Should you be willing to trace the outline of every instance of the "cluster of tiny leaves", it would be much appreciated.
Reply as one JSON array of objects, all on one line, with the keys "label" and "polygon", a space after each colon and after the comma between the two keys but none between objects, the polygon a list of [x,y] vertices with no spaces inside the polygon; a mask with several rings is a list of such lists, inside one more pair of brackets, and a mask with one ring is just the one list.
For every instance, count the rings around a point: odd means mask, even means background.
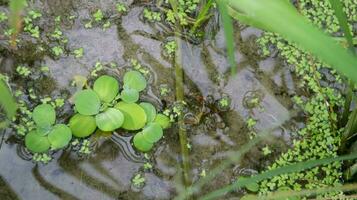
[{"label": "cluster of tiny leaves", "polygon": [[[306,126],[297,133],[299,139],[293,140],[293,148],[282,154],[268,169],[272,169],[298,162],[337,156],[337,151],[340,144],[340,137],[342,130],[337,128],[337,115],[334,109],[343,106],[344,101],[339,91],[331,87],[322,86],[321,83],[324,78],[323,70],[327,69],[334,78],[331,85],[335,83],[341,83],[341,77],[333,70],[319,61],[309,54],[301,50],[295,45],[285,40],[274,33],[266,32],[258,41],[262,48],[263,55],[270,55],[272,48],[277,49],[281,57],[285,60],[288,65],[293,66],[296,74],[300,79],[301,88],[306,88],[309,94],[308,96],[298,96],[294,97],[294,102],[302,108],[307,118]],[[335,186],[340,184],[341,170],[341,163],[336,162],[328,165],[317,167],[301,172],[281,175],[260,183],[260,193],[265,193],[288,187],[293,190],[311,189],[329,186]],[[328,0],[300,0],[297,6],[299,12],[307,17],[310,21],[330,34],[334,36],[341,36],[337,18],[335,17]],[[349,20],[350,24],[357,21],[357,0],[343,0],[344,8]],[[337,194],[325,194],[322,196],[329,196]]]}]

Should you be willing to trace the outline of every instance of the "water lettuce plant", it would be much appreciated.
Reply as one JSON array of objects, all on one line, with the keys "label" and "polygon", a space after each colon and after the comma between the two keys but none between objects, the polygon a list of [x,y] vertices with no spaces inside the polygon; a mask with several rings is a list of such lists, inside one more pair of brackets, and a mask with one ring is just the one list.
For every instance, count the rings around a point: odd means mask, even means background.
[{"label": "water lettuce plant", "polygon": [[49,149],[54,150],[60,149],[66,147],[72,139],[72,134],[71,130],[67,125],[63,124],[55,124],[56,118],[56,113],[54,109],[51,105],[47,104],[42,104],[34,108],[32,115],[32,118],[36,125],[36,129],[29,132],[25,137],[25,145],[27,149],[34,153],[43,153],[48,151]]},{"label": "water lettuce plant", "polygon": [[147,102],[136,103],[139,101],[139,93],[147,88],[147,82],[144,76],[138,71],[132,70],[125,73],[123,79],[123,86],[121,90],[119,83],[114,77],[104,75],[95,80],[92,89],[85,89],[78,92],[75,96],[74,102],[77,113],[71,117],[69,124],[74,136],[81,138],[89,137],[98,128],[102,131],[111,132],[120,128],[125,131],[140,131],[134,136],[133,143],[136,148],[141,151],[149,151],[157,141],[161,139],[163,135],[163,129],[168,128],[170,124],[169,118],[162,114],[158,114],[155,106]]}]

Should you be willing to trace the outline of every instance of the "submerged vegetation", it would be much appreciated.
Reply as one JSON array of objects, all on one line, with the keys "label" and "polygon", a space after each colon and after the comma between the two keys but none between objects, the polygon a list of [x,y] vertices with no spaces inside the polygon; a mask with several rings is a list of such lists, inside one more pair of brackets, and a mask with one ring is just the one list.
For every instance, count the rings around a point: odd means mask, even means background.
[{"label": "submerged vegetation", "polygon": [[[343,199],[356,194],[356,121],[355,90],[357,58],[355,54],[357,13],[357,0],[327,0],[272,1],[238,0],[174,0],[133,3],[113,2],[109,9],[96,5],[90,9],[84,9],[86,14],[79,19],[70,11],[50,15],[31,3],[23,0],[10,0],[8,4],[0,2],[0,44],[1,60],[9,57],[14,60],[11,69],[1,69],[0,80],[0,130],[15,137],[19,141],[18,150],[29,160],[46,164],[53,160],[72,159],[67,153],[75,151],[80,158],[95,158],[98,145],[103,148],[112,147],[102,140],[117,144],[125,159],[142,164],[124,179],[130,181],[131,189],[138,191],[151,184],[153,175],[175,181],[176,193],[170,191],[169,199],[225,199],[236,197],[243,199]],[[289,101],[294,114],[290,120],[298,125],[288,131],[289,137],[282,139],[272,133],[277,130],[276,124],[264,126],[257,110],[264,115],[266,107],[272,106],[264,97],[266,92],[254,89],[242,95],[240,90],[251,86],[241,85],[230,86],[234,92],[226,94],[225,87],[239,77],[249,82],[254,79],[245,73],[244,63],[254,65],[252,60],[240,61],[240,50],[245,54],[254,54],[247,59],[277,60],[293,74],[295,89],[283,88],[290,91],[273,91]],[[83,39],[81,35],[96,32],[106,38],[108,30],[116,32],[122,40],[119,45],[122,49],[111,53],[119,57],[123,50],[123,60],[109,61],[105,58],[90,58],[97,53],[96,46],[80,46],[77,40]],[[264,30],[254,39],[255,45],[248,45],[241,33],[241,28],[254,27]],[[62,70],[70,67],[72,84],[64,83],[65,87],[57,87],[52,72],[57,69],[57,76],[62,76]],[[122,24],[133,18],[139,15],[139,25],[145,28],[126,33]],[[220,65],[227,65],[227,69],[211,69],[214,62],[205,57],[214,51],[226,59],[215,61]],[[195,66],[205,64],[204,69],[189,69],[198,51],[205,60]],[[66,26],[78,28],[80,37],[72,40]],[[220,33],[224,39],[219,52],[212,41]],[[86,70],[86,76],[80,75],[69,64],[75,63]],[[110,173],[104,172],[100,175],[118,184]],[[172,159],[176,168],[173,173],[165,159]],[[96,161],[91,160],[94,169],[104,171]],[[200,80],[206,84],[217,82],[217,90],[210,85],[202,87]],[[277,142],[284,141],[285,147],[281,149]],[[257,73],[259,66],[253,66],[251,70]],[[143,38],[151,41],[141,46]],[[219,142],[224,143],[223,147],[216,147]],[[252,169],[248,172],[243,170],[247,166]],[[279,124],[278,128],[285,129],[285,125]],[[59,65],[60,69],[52,67],[48,65]],[[206,75],[215,77],[203,80]],[[104,189],[112,187],[102,184]],[[123,199],[136,199],[129,196]],[[254,160],[253,164],[244,162]],[[118,198],[117,194],[110,197]]]}]

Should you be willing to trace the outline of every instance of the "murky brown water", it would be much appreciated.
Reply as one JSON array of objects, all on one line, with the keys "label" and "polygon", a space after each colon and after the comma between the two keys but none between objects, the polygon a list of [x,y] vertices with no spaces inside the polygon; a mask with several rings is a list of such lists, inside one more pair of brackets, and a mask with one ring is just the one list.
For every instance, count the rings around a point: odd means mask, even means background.
[{"label": "murky brown water", "polygon": [[[206,110],[198,124],[188,126],[187,131],[191,147],[190,152],[190,162],[194,181],[198,180],[203,169],[207,173],[221,162],[231,150],[235,150],[249,141],[249,131],[245,125],[248,118],[253,117],[257,119],[256,132],[274,128],[275,144],[270,144],[275,155],[287,148],[290,140],[290,133],[297,125],[293,119],[296,115],[289,97],[295,92],[294,78],[287,67],[283,68],[283,63],[274,58],[263,59],[259,57],[254,41],[261,32],[248,27],[237,26],[236,38],[238,46],[236,56],[239,68],[237,76],[229,77],[229,66],[224,53],[224,38],[222,29],[200,44],[196,45],[183,41],[182,48],[186,100],[190,106],[188,112],[192,117]],[[100,200],[111,199],[173,199],[180,184],[180,151],[177,126],[165,131],[165,138],[157,144],[155,149],[149,154],[150,162],[154,166],[152,170],[143,170],[144,158],[133,150],[130,144],[130,137],[115,136],[111,139],[105,138],[100,140],[93,154],[87,158],[81,158],[68,150],[57,152],[53,161],[46,165],[37,165],[18,156],[22,141],[12,139],[13,132],[9,130],[4,132],[4,142],[0,148],[0,200],[23,199],[29,200],[66,199]],[[71,54],[54,60],[48,53],[29,55],[21,58],[22,54],[9,51],[3,42],[0,42],[0,68],[9,75],[13,74],[12,70],[16,63],[24,62],[32,66],[45,65],[49,67],[52,79],[48,83],[55,85],[45,92],[55,97],[61,91],[67,93],[75,92],[69,87],[74,75],[88,76],[96,62],[116,62],[120,68],[129,66],[129,59],[136,59],[151,70],[150,87],[145,98],[160,106],[160,98],[168,104],[174,103],[174,92],[163,98],[159,97],[158,85],[165,84],[174,90],[174,71],[171,60],[164,56],[162,50],[163,43],[173,34],[160,26],[143,23],[140,15],[144,6],[137,3],[132,5],[127,15],[120,18],[113,17],[113,25],[105,31],[100,27],[85,29],[82,22],[89,18],[89,12],[100,8],[108,15],[114,15],[114,2],[105,0],[89,1],[74,1],[44,0],[36,2],[30,6],[44,9],[43,26],[50,26],[50,20],[55,15],[71,13],[77,16],[73,23],[64,21],[63,32],[69,40],[67,49],[84,48],[84,57],[76,60]],[[240,163],[224,171],[213,181],[207,185],[204,191],[208,191],[232,182],[240,175],[248,175],[263,169],[273,160],[274,156],[264,157],[260,150],[263,144],[253,149]],[[232,100],[231,110],[222,113],[214,107],[214,102],[227,94]],[[139,172],[144,175],[146,182],[144,188],[136,188],[131,185],[131,179]],[[246,105],[246,99],[258,97],[261,106],[251,107]],[[16,78],[12,84],[22,85],[27,82]],[[24,52],[37,44],[31,41],[24,48]],[[236,191],[232,196],[242,195],[245,191]],[[45,46],[52,46],[51,42],[47,41]],[[32,84],[37,85],[42,83],[36,81]],[[129,6],[133,2],[126,2]]]}]

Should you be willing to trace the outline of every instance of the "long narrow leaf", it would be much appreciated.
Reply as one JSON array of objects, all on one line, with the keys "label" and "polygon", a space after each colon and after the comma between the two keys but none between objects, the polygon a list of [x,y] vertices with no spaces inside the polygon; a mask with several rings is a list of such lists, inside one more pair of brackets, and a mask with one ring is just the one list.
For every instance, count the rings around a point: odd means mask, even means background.
[{"label": "long narrow leaf", "polygon": [[290,173],[297,172],[305,170],[321,165],[325,165],[334,162],[338,162],[346,160],[352,160],[357,158],[357,154],[349,154],[351,155],[347,155],[334,158],[329,158],[317,160],[312,160],[289,165],[265,172],[249,178],[244,179],[240,179],[232,184],[212,192],[199,199],[202,200],[206,200],[215,199],[223,195],[228,192],[235,190],[235,189],[244,187],[251,183],[256,183],[266,179],[272,178],[272,177]]},{"label": "long narrow leaf", "polygon": [[9,121],[12,119],[16,112],[17,107],[15,102],[9,89],[5,83],[1,80],[0,81],[0,95],[1,93],[0,100],[0,105],[2,109],[3,110],[5,111],[7,119],[6,121],[0,123],[0,129],[5,128]]},{"label": "long narrow leaf", "polygon": [[355,73],[357,66],[357,58],[350,52],[346,50],[333,39],[315,27],[299,14],[296,9],[285,1],[269,0],[228,0],[229,6],[238,11],[248,16],[254,21],[264,24],[264,28],[268,31],[277,33],[286,39],[299,45],[303,49],[311,53],[324,62],[330,65],[353,81],[357,81],[357,73]]},{"label": "long narrow leaf", "polygon": [[352,52],[354,51],[353,42],[353,37],[351,33],[351,31],[349,27],[347,17],[343,10],[343,6],[340,0],[329,0],[330,3],[332,7],[339,22],[341,28],[347,41],[348,45]]},{"label": "long narrow leaf", "polygon": [[232,75],[236,74],[237,70],[237,67],[235,59],[234,50],[234,36],[233,23],[231,18],[228,14],[228,8],[226,0],[217,0],[219,10],[222,17],[223,26],[225,35],[226,46],[227,50],[228,58],[230,65],[231,69],[231,73]]}]

